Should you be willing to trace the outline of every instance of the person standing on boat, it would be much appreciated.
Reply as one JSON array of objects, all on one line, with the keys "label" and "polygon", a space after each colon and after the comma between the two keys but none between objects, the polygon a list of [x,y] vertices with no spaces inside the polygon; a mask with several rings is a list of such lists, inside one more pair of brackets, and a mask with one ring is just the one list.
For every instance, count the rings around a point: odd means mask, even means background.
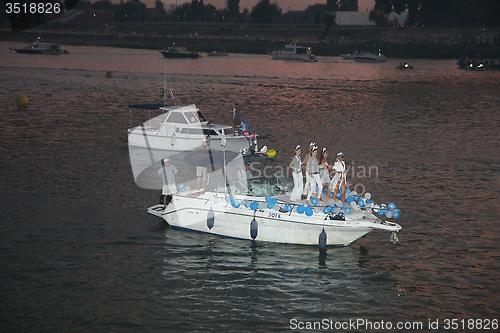
[{"label": "person standing on boat", "polygon": [[330,192],[333,187],[334,191],[334,195],[333,197],[335,201],[340,185],[342,189],[342,202],[345,203],[345,196],[347,187],[346,184],[346,168],[344,160],[344,155],[341,151],[337,154],[337,158],[333,166],[332,172],[334,175],[330,183],[328,190],[328,196],[330,196]]},{"label": "person standing on boat", "polygon": [[238,134],[238,130],[237,130],[241,124],[244,118],[244,115],[242,110],[238,103],[236,102],[234,106],[233,107],[233,136]]},{"label": "person standing on boat", "polygon": [[[197,178],[198,190],[205,189],[207,184],[207,177],[208,173],[207,168],[206,166],[196,166],[196,174]],[[208,150],[210,149],[209,144],[207,139],[206,138],[202,140],[202,145],[195,149],[196,150]]]},{"label": "person standing on boat", "polygon": [[[304,186],[303,189],[302,195],[305,200],[309,190],[309,188],[311,185],[311,180],[308,172],[306,172],[306,181]],[[309,149],[304,158],[303,163],[307,165],[309,158],[311,155],[312,149],[314,148],[315,144],[314,142],[311,142],[309,146]]]},{"label": "person standing on boat", "polygon": [[171,165],[170,160],[166,158],[162,160],[162,167],[158,171],[157,175],[155,176],[154,183],[160,174],[162,175],[163,181],[162,192],[164,203],[164,208],[170,202],[173,194],[177,193],[177,189],[175,181],[175,177],[178,173],[178,169],[173,165]]},{"label": "person standing on boat", "polygon": [[301,151],[301,147],[299,144],[295,149],[295,155],[291,162],[290,162],[289,166],[292,170],[292,177],[294,185],[291,195],[290,200],[294,202],[299,199],[301,199],[303,188],[303,181],[302,164],[301,155],[300,157]]},{"label": "person standing on boat", "polygon": [[321,198],[322,189],[323,185],[319,173],[320,170],[319,167],[317,155],[318,155],[318,150],[316,146],[314,146],[311,152],[311,154],[307,162],[307,167],[306,169],[311,179],[310,189],[306,201],[309,202],[311,198],[317,187],[318,191],[317,195],[319,200],[323,200]]},{"label": "person standing on boat", "polygon": [[329,171],[330,167],[327,160],[328,156],[328,153],[327,148],[323,148],[320,157],[320,162],[319,166],[320,170],[320,177],[324,188],[326,188],[330,182],[330,180]]}]

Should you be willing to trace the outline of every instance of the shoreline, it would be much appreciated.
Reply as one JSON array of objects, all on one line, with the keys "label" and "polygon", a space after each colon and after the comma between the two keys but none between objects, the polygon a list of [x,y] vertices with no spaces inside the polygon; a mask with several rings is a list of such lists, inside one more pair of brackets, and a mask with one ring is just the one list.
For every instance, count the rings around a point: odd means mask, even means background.
[{"label": "shoreline", "polygon": [[[479,29],[442,29],[432,28],[424,30],[411,29],[405,30],[398,30],[394,28],[354,27],[336,27],[331,30],[326,41],[313,37],[321,32],[322,27],[310,27],[302,29],[286,29],[282,26],[275,29],[271,26],[241,27],[194,25],[184,28],[174,27],[168,24],[163,25],[131,24],[126,26],[88,26],[80,29],[61,27],[45,27],[14,33],[6,28],[0,29],[0,40],[31,43],[40,35],[44,41],[66,45],[77,45],[100,46],[162,50],[174,43],[178,46],[196,47],[201,53],[216,50],[223,50],[232,53],[265,54],[273,50],[280,50],[287,44],[293,42],[303,46],[310,46],[316,56],[338,56],[344,53],[351,53],[357,50],[371,50],[380,48],[385,56],[390,58],[409,59],[425,58],[432,59],[458,59],[464,54],[480,53],[500,57],[500,29],[491,29],[486,32]],[[243,34],[251,31],[255,34]],[[294,37],[288,36],[294,33]]]}]

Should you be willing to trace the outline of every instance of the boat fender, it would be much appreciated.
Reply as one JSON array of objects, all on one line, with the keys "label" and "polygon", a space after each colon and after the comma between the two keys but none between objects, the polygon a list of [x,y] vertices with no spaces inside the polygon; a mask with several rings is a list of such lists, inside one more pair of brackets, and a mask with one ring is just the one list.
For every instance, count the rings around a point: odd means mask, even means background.
[{"label": "boat fender", "polygon": [[327,235],[324,229],[324,227],[321,233],[320,233],[318,241],[318,245],[320,249],[324,249],[326,248],[327,240]]},{"label": "boat fender", "polygon": [[214,224],[214,213],[212,209],[211,208],[207,214],[207,226],[209,229],[210,230],[213,228]]},{"label": "boat fender", "polygon": [[174,132],[171,137],[171,146],[174,146],[176,141],[176,135]]},{"label": "boat fender", "polygon": [[258,234],[258,224],[255,218],[256,217],[254,217],[250,225],[250,235],[253,240],[255,240]]}]

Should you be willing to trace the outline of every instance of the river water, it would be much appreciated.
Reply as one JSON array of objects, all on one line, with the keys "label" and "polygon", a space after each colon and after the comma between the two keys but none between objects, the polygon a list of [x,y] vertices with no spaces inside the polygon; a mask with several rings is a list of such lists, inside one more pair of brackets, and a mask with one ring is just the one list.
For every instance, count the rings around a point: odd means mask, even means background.
[{"label": "river water", "polygon": [[[435,331],[493,328],[500,311],[499,269],[500,160],[499,156],[500,72],[474,72],[458,70],[453,60],[413,60],[413,70],[396,70],[400,58],[377,64],[352,63],[337,57],[324,57],[317,63],[299,63],[273,60],[263,55],[235,55],[187,60],[164,60],[157,51],[72,46],[69,55],[53,56],[19,55],[9,49],[20,44],[0,42],[0,131],[3,135],[0,145],[1,294],[0,329],[4,332],[208,332],[264,332],[319,328],[325,331]],[[312,141],[332,152],[344,151],[350,170],[350,186],[369,191],[377,202],[395,202],[401,209],[399,244],[391,244],[388,233],[373,232],[345,248],[330,248],[324,253],[313,247],[242,241],[168,228],[163,221],[147,214],[146,208],[158,201],[159,192],[140,188],[134,183],[125,134],[131,120],[127,104],[162,102],[164,85],[184,104],[195,103],[209,119],[231,123],[231,105],[237,100],[246,112],[250,130],[269,136],[259,143],[277,151],[277,163],[289,164],[296,144],[307,145]],[[26,109],[17,109],[16,97],[25,94],[30,102]],[[132,115],[134,126],[147,118],[146,114]],[[113,78],[106,78],[106,71],[113,71]]]}]

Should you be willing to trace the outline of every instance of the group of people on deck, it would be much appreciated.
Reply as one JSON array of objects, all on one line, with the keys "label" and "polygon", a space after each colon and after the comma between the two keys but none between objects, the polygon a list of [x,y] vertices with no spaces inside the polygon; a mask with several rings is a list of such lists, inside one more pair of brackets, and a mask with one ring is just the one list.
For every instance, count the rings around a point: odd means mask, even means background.
[{"label": "group of people on deck", "polygon": [[[329,199],[332,190],[335,199],[341,187],[342,191],[342,202],[345,202],[346,184],[346,174],[347,170],[344,160],[344,155],[341,151],[337,154],[335,164],[329,165],[327,160],[328,156],[328,150],[324,147],[318,157],[318,147],[312,142],[303,159],[301,158],[302,148],[300,145],[296,146],[295,151],[295,155],[289,165],[292,170],[292,176],[294,184],[290,199],[293,203],[300,199],[306,199],[306,202],[310,203],[313,196],[315,195],[319,201],[323,201],[322,199],[323,187],[328,188],[326,192]],[[304,182],[304,173],[305,175],[305,185]]]}]

